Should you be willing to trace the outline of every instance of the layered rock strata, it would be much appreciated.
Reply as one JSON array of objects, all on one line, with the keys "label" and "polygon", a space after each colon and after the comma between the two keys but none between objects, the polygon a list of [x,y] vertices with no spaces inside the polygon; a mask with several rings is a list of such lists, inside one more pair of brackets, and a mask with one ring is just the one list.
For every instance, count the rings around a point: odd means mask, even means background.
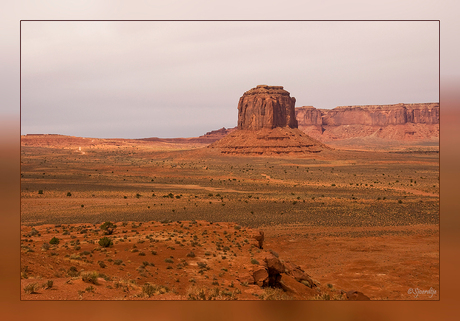
[{"label": "layered rock strata", "polygon": [[319,153],[331,149],[324,144],[302,132],[299,129],[285,128],[278,127],[273,129],[263,129],[255,131],[245,130],[238,130],[231,133],[222,139],[210,145],[209,148],[218,148],[224,154],[264,155],[270,155],[293,154],[299,155],[304,154]]}]

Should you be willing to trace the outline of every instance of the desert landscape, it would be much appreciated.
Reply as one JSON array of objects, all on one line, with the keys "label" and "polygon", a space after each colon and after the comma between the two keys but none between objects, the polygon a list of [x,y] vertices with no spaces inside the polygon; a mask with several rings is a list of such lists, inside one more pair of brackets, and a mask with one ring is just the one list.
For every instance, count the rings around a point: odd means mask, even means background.
[{"label": "desert landscape", "polygon": [[214,130],[195,138],[100,139],[47,134],[21,135],[21,300],[439,300],[439,103],[431,103],[340,107],[324,110],[309,106],[295,107],[296,101],[282,86],[259,85],[243,94],[238,103],[238,125],[234,128]]}]

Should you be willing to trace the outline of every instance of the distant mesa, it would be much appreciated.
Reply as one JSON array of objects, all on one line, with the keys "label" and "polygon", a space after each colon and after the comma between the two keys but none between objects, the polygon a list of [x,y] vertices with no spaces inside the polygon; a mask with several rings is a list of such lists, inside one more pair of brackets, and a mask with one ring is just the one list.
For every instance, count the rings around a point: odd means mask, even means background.
[{"label": "distant mesa", "polygon": [[356,139],[365,138],[367,143],[379,141],[383,142],[388,141],[429,141],[436,142],[439,138],[439,103],[419,103],[401,104],[385,105],[341,106],[331,109],[317,109],[311,106],[297,107],[295,112],[300,130],[322,142],[347,141],[365,142]]},{"label": "distant mesa", "polygon": [[238,104],[238,129],[230,133],[222,139],[210,145],[209,148],[216,148],[225,154],[269,155],[286,154],[303,154],[318,153],[330,148],[317,140],[310,137],[298,129],[298,125],[295,114],[295,98],[290,96],[289,92],[284,90],[282,86],[274,86],[260,85],[242,94]]}]

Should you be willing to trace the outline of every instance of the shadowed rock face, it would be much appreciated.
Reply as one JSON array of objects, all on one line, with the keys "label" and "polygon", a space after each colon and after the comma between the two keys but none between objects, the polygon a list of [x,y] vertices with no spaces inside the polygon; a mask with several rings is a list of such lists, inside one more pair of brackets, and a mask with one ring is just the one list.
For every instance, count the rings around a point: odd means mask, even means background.
[{"label": "shadowed rock face", "polygon": [[243,130],[259,130],[265,128],[271,129],[278,127],[283,127],[298,128],[295,112],[295,97],[290,97],[290,93],[284,90],[282,86],[274,86],[260,85],[243,94],[239,101],[238,108],[238,129]]}]

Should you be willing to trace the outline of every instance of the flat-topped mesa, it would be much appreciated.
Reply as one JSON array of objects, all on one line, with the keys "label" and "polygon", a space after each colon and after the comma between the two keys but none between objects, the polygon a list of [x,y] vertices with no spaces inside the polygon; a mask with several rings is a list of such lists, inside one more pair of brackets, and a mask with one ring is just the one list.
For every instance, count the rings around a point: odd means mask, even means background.
[{"label": "flat-topped mesa", "polygon": [[439,140],[439,103],[398,103],[400,104],[384,105],[340,106],[333,109],[317,109],[311,106],[297,107],[296,113],[299,129],[310,136],[324,142],[329,142],[365,138],[367,143],[383,144],[383,140],[394,141],[425,141],[431,144]]},{"label": "flat-topped mesa", "polygon": [[439,124],[439,103],[422,103],[404,104],[403,103],[390,105],[372,105],[350,106],[340,106],[333,109],[317,109],[311,106],[296,107],[296,117],[300,127],[318,125],[329,125],[333,126],[348,125],[384,126],[393,125],[397,125],[409,123],[420,124]]},{"label": "flat-topped mesa", "polygon": [[297,128],[298,125],[295,114],[295,98],[290,96],[289,92],[284,90],[282,86],[275,86],[259,85],[255,88],[253,88],[243,94],[238,103],[238,129],[243,130],[257,130],[265,128],[272,129],[278,127],[284,127]]},{"label": "flat-topped mesa", "polygon": [[322,121],[324,125],[352,125],[354,124],[376,126],[384,126],[410,123],[429,124],[439,124],[439,103],[401,104],[391,105],[376,105],[354,106],[340,106],[333,109],[324,114]]}]

